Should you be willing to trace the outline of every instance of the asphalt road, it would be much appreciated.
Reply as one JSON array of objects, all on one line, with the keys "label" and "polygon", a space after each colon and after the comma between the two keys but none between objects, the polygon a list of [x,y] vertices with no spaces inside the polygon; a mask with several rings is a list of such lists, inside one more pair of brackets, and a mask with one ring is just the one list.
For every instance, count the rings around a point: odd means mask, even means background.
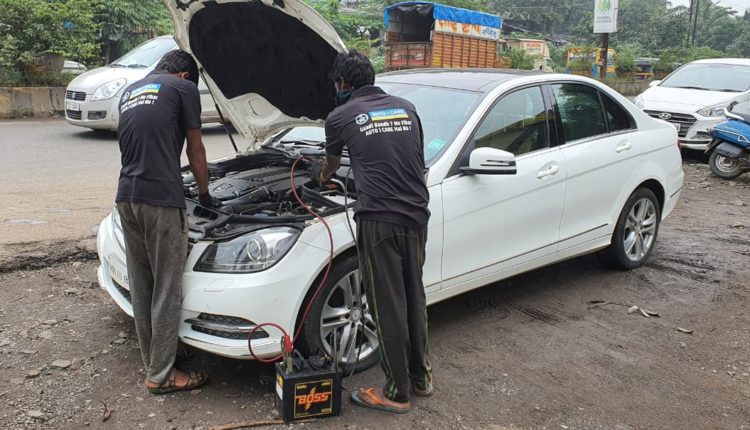
[{"label": "asphalt road", "polygon": [[[0,256],[5,245],[23,242],[54,241],[73,239],[92,234],[92,230],[113,207],[120,162],[116,133],[101,133],[70,125],[63,119],[45,120],[0,121],[0,214],[3,232],[0,236]],[[234,151],[222,127],[213,123],[204,127],[204,140],[209,160],[233,155]],[[248,145],[247,141],[239,140],[238,145],[242,148]],[[185,155],[182,162],[187,163]]]}]

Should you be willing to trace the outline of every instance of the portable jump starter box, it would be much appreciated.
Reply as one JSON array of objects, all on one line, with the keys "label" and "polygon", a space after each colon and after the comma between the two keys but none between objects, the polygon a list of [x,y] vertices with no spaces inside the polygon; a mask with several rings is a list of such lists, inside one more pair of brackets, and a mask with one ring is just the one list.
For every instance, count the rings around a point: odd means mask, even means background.
[{"label": "portable jump starter box", "polygon": [[341,404],[341,372],[336,368],[320,368],[311,360],[294,360],[291,371],[287,371],[288,366],[281,362],[275,363],[276,375],[276,392],[279,398],[280,415],[285,423],[316,418],[325,418],[339,415]]}]

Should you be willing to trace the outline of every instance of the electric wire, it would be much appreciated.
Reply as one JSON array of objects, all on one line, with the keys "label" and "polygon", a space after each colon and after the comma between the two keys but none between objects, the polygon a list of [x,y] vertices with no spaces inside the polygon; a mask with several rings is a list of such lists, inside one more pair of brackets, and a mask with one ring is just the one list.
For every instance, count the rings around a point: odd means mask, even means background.
[{"label": "electric wire", "polygon": [[[292,346],[296,343],[308,318],[311,311],[312,307],[319,297],[329,277],[333,262],[334,256],[334,244],[332,231],[326,220],[320,215],[311,209],[300,197],[296,189],[297,188],[294,174],[298,164],[307,158],[303,156],[296,159],[291,168],[291,189],[294,196],[303,209],[323,224],[328,234],[330,248],[328,262],[323,276],[316,290],[307,305],[297,328],[291,341]],[[248,334],[248,348],[252,357],[259,362],[267,364],[274,363],[283,357],[283,352],[269,359],[262,359],[255,354],[252,348],[252,338],[256,331],[262,327],[270,326],[278,329],[288,338],[288,333],[279,325],[275,323],[267,322],[256,325]]]}]

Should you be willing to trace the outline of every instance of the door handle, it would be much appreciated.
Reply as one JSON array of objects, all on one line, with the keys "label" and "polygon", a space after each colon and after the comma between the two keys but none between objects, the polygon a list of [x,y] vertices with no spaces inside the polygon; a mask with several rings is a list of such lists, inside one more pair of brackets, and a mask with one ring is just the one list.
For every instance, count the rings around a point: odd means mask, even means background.
[{"label": "door handle", "polygon": [[624,141],[620,143],[619,143],[617,147],[616,148],[616,152],[619,153],[626,151],[628,151],[632,149],[632,143],[629,141]]},{"label": "door handle", "polygon": [[549,176],[552,176],[558,173],[560,169],[559,170],[559,165],[555,164],[554,164],[544,169],[539,171],[537,175],[537,179],[542,179]]}]

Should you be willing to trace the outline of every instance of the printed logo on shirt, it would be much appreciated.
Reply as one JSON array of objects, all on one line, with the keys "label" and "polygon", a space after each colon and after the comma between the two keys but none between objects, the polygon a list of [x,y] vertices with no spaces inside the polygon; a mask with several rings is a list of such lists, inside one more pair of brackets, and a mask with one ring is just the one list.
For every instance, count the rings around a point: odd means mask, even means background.
[{"label": "printed logo on shirt", "polygon": [[356,124],[358,125],[362,125],[368,122],[370,118],[368,114],[365,114],[364,113],[357,115],[357,117],[355,119]]},{"label": "printed logo on shirt", "polygon": [[121,114],[135,107],[145,105],[153,105],[158,100],[161,84],[147,84],[125,93],[121,99],[120,112]]},{"label": "printed logo on shirt", "polygon": [[158,94],[161,86],[161,84],[147,84],[136,89],[132,90],[130,97],[132,99],[144,94]]},{"label": "printed logo on shirt", "polygon": [[374,121],[384,121],[398,119],[408,119],[408,115],[405,109],[401,108],[397,108],[393,109],[387,109],[376,111],[369,112],[369,117]]},{"label": "printed logo on shirt", "polygon": [[[411,132],[413,126],[412,121],[409,117],[406,110],[402,108],[387,109],[369,112],[367,115],[361,114],[356,117],[356,122],[360,127],[358,131],[366,136],[370,136],[380,134],[394,133]],[[373,120],[368,125],[367,118]],[[359,121],[364,117],[363,122]]]}]

